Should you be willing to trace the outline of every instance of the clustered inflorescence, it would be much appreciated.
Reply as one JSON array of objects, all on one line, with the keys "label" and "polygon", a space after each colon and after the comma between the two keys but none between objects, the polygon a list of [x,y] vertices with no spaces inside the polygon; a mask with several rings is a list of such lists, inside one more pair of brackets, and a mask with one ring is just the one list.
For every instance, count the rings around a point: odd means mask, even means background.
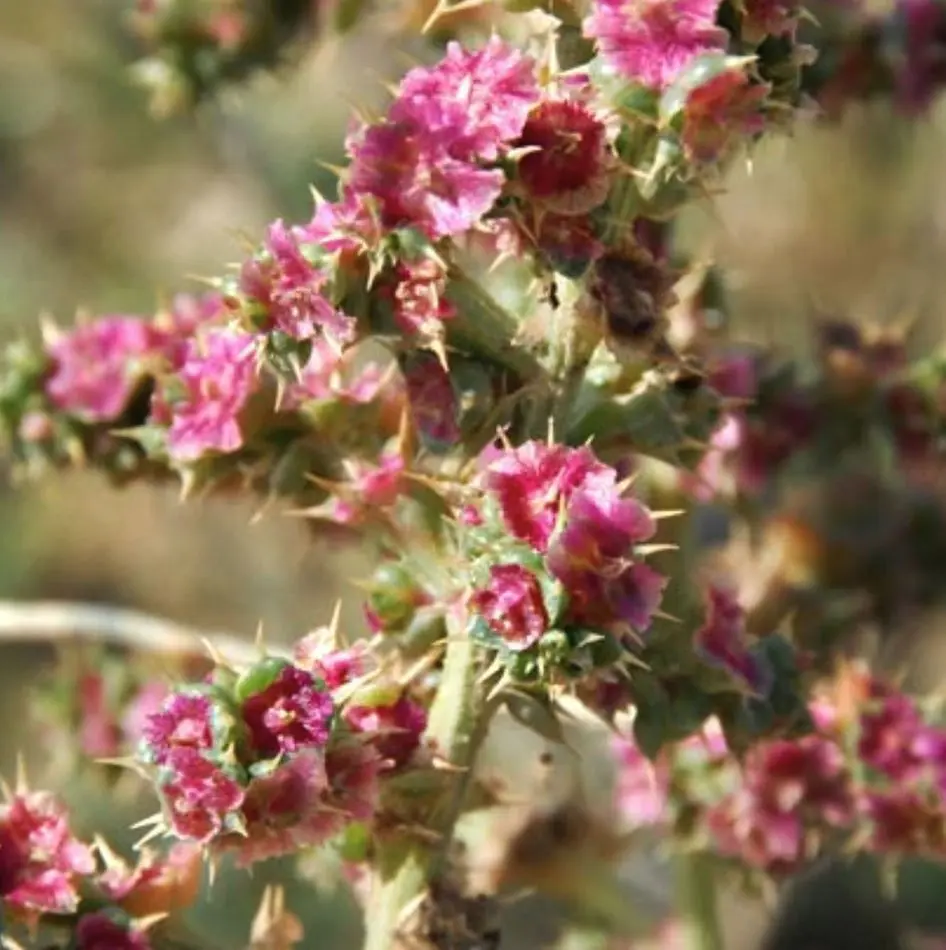
[{"label": "clustered inflorescence", "polygon": [[[405,906],[415,906],[431,853],[447,861],[457,818],[489,797],[471,764],[498,707],[558,742],[565,696],[613,727],[631,712],[631,733],[618,740],[619,807],[632,827],[667,825],[690,845],[766,873],[792,872],[819,852],[859,846],[890,854],[944,854],[946,746],[937,711],[870,676],[849,676],[854,704],[808,697],[829,656],[842,593],[867,593],[869,604],[841,624],[886,623],[940,597],[935,579],[946,527],[938,501],[943,365],[938,357],[911,364],[903,338],[822,319],[814,378],[762,351],[733,347],[718,331],[718,276],[678,257],[670,224],[680,208],[705,196],[760,136],[786,127],[812,96],[829,112],[841,102],[887,90],[915,114],[942,84],[943,13],[935,0],[909,0],[883,21],[846,5],[827,18],[821,60],[804,41],[812,29],[801,6],[768,0],[569,0],[515,6],[488,35],[448,43],[437,61],[408,70],[382,114],[352,126],[335,200],[319,199],[308,223],[273,222],[257,249],[200,295],[178,295],[152,316],[81,316],[69,330],[45,325],[42,346],[11,345],[0,381],[0,423],[20,472],[90,464],[116,482],[179,480],[186,494],[240,492],[283,503],[313,524],[373,542],[378,566],[366,584],[365,639],[342,642],[336,624],[253,659],[217,656],[170,687],[136,676],[122,663],[82,670],[71,702],[49,710],[75,723],[84,755],[131,763],[154,784],[161,806],[149,832],[181,843],[131,870],[103,846],[79,843],[52,798],[20,788],[0,813],[0,896],[11,914],[69,916],[76,949],[148,947],[149,917],[186,906],[197,890],[197,858],[231,856],[241,865],[331,844],[352,874],[397,855],[382,877],[401,900],[368,919],[372,950],[388,946]],[[144,73],[169,103],[204,99],[217,86],[274,61],[300,32],[332,19],[314,3],[166,2],[137,2],[134,21],[154,49]],[[731,520],[780,543],[778,559],[748,586],[739,568],[704,570],[687,509],[727,505]],[[893,522],[875,537],[845,534],[879,499],[896,499]],[[881,582],[892,541],[913,552],[894,579]],[[335,4],[335,24],[350,26],[371,4]],[[802,601],[811,630],[790,629]]]}]

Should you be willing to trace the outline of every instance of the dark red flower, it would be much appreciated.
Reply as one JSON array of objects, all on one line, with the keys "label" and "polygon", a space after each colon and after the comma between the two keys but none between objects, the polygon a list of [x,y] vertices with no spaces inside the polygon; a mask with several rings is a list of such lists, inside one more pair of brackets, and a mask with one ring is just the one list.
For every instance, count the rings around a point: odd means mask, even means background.
[{"label": "dark red flower", "polygon": [[547,100],[532,109],[516,147],[530,150],[520,158],[518,166],[519,181],[532,197],[540,199],[556,199],[567,202],[564,209],[575,213],[589,210],[602,202],[607,195],[608,183],[603,175],[606,152],[605,126],[584,104],[561,100]]},{"label": "dark red flower", "polygon": [[328,740],[333,707],[332,697],[314,675],[296,666],[286,666],[266,688],[245,700],[242,707],[243,719],[249,731],[254,751],[263,758],[275,757],[281,753],[293,753],[305,748],[323,748]]},{"label": "dark red flower", "polygon": [[487,586],[473,592],[470,598],[470,607],[484,618],[492,631],[502,638],[509,649],[519,651],[527,649],[538,641],[550,624],[538,580],[532,572],[518,564],[494,565],[490,570],[490,578]]}]

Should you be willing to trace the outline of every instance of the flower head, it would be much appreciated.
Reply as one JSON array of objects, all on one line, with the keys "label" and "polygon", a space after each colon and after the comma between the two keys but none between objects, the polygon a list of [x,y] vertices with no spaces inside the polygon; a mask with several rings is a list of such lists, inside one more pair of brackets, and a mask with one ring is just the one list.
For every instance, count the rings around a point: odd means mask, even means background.
[{"label": "flower head", "polygon": [[750,689],[763,694],[766,690],[767,672],[749,650],[746,640],[744,612],[732,593],[719,587],[711,586],[708,591],[708,606],[705,621],[695,634],[695,647],[700,656],[712,665],[722,668]]},{"label": "flower head", "polygon": [[436,337],[442,330],[443,323],[455,316],[455,308],[445,297],[446,275],[441,265],[435,261],[427,259],[421,261],[400,265],[398,269],[398,282],[394,290],[394,317],[403,331],[409,334],[424,337]]},{"label": "flower head", "polygon": [[842,751],[835,742],[818,736],[809,736],[799,740],[776,740],[754,748],[748,758],[743,782],[729,797],[709,810],[707,820],[716,844],[723,853],[737,856],[751,866],[782,871],[792,870],[804,859],[808,830],[849,826],[856,816],[858,804]]},{"label": "flower head", "polygon": [[551,99],[542,101],[531,111],[516,145],[529,151],[520,158],[518,164],[518,179],[528,195],[564,212],[574,214],[588,211],[600,204],[606,198],[609,183],[605,171],[606,147],[606,128],[587,106],[578,102]]},{"label": "flower head", "polygon": [[923,738],[923,721],[916,705],[908,696],[871,681],[865,709],[861,712],[858,745],[858,755],[865,764],[896,782],[904,782],[915,778],[922,764],[921,751],[932,751],[932,744]]},{"label": "flower head", "polygon": [[382,225],[389,230],[412,227],[433,240],[460,234],[471,228],[493,205],[500,194],[504,179],[501,171],[482,168],[469,161],[456,158],[447,152],[443,141],[430,137],[424,128],[410,119],[367,126],[349,141],[349,150],[352,156],[347,182],[349,192],[376,203]]},{"label": "flower head", "polygon": [[468,50],[451,41],[442,60],[431,67],[416,67],[404,77],[390,111],[391,118],[396,122],[408,121],[423,129],[430,138],[442,142],[447,155],[465,161],[480,159],[492,161],[498,157],[500,149],[520,135],[530,109],[538,98],[538,88],[533,60],[495,35],[479,50]]},{"label": "flower head", "polygon": [[210,749],[214,745],[213,724],[213,705],[207,696],[184,692],[175,692],[165,698],[159,710],[148,714],[141,728],[144,753],[147,759],[162,765],[175,749],[188,748],[199,751]]},{"label": "flower head", "polygon": [[0,808],[0,896],[7,907],[29,914],[40,913],[73,913],[78,904],[77,878],[94,873],[95,863],[91,850],[72,835],[65,812],[57,800],[46,792],[27,792],[18,794]]},{"label": "flower head", "polygon": [[690,160],[698,164],[712,164],[724,158],[735,144],[759,134],[765,128],[765,118],[761,108],[769,90],[768,85],[752,82],[744,67],[737,66],[723,70],[697,86],[688,93],[683,108],[682,140],[685,152]]},{"label": "flower head", "polygon": [[575,449],[532,441],[503,453],[490,463],[485,474],[485,485],[498,502],[503,523],[514,536],[542,552],[546,550],[557,525],[561,509],[575,491],[590,475],[611,472],[586,448]]},{"label": "flower head", "polygon": [[297,643],[294,650],[295,661],[298,666],[313,673],[324,681],[329,689],[333,691],[364,675],[369,669],[369,657],[363,643],[359,642],[348,648],[336,648],[332,632],[323,628],[308,634]]},{"label": "flower head", "polygon": [[147,372],[149,359],[160,353],[165,337],[149,323],[136,317],[106,316],[87,323],[80,323],[69,332],[58,335],[46,347],[54,368],[46,382],[46,393],[54,406],[89,422],[103,422],[116,420],[125,408],[138,384]]},{"label": "flower head", "polygon": [[279,220],[270,226],[262,253],[243,264],[239,286],[251,303],[251,317],[260,329],[280,331],[297,340],[325,337],[338,346],[351,343],[356,333],[355,320],[337,309],[326,296],[328,278],[326,273],[307,259],[302,250],[296,233]]},{"label": "flower head", "polygon": [[240,832],[225,836],[214,843],[217,850],[234,852],[238,866],[247,866],[255,862],[296,852],[304,848],[322,844],[341,829],[345,818],[326,806],[325,795],[328,783],[323,755],[315,750],[309,749],[293,757],[270,774],[254,778],[248,787],[241,811],[243,826]]},{"label": "flower head", "polygon": [[283,753],[294,753],[303,749],[324,747],[328,740],[333,707],[332,697],[315,676],[299,667],[290,665],[283,668],[270,684],[244,701],[241,710],[255,752],[262,758],[271,758]]},{"label": "flower head", "polygon": [[192,747],[179,747],[171,750],[163,764],[163,775],[158,787],[164,802],[170,828],[178,837],[204,844],[216,838],[225,827],[226,819],[241,807],[245,794],[242,785]]},{"label": "flower head", "polygon": [[715,23],[719,0],[594,0],[591,13],[584,23],[584,34],[594,39],[603,58],[616,72],[630,80],[657,89],[663,89],[672,84],[694,59],[702,53],[725,48],[729,35]]},{"label": "flower head", "polygon": [[357,732],[369,739],[389,768],[397,768],[406,765],[420,745],[421,736],[427,726],[427,714],[425,708],[402,693],[394,702],[377,705],[349,705],[345,711],[345,721]]},{"label": "flower head", "polygon": [[517,563],[491,566],[487,585],[474,591],[470,597],[470,607],[483,617],[491,630],[502,639],[508,648],[515,651],[525,650],[537,643],[550,624],[538,579],[532,572]]},{"label": "flower head", "polygon": [[623,737],[617,737],[612,744],[617,772],[616,801],[619,813],[633,828],[658,824],[668,816],[668,776],[666,768],[658,767],[643,754],[636,743]]},{"label": "flower head", "polygon": [[895,81],[897,98],[902,108],[910,114],[919,114],[927,108],[937,93],[946,83],[946,8],[937,0],[898,0],[893,17],[899,40],[895,64]]},{"label": "flower head", "polygon": [[168,451],[175,460],[186,462],[193,461],[210,452],[231,453],[242,447],[244,438],[240,425],[240,416],[257,387],[257,366],[254,337],[222,327],[211,329],[189,342],[183,363],[173,381],[181,390],[173,391],[166,386],[156,394],[151,413],[157,421],[169,422]]}]

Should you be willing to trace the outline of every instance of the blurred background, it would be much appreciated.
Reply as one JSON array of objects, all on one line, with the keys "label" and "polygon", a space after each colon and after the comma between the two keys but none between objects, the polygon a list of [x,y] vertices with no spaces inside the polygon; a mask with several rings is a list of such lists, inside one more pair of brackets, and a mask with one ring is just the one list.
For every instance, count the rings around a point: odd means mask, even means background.
[{"label": "blurred background", "polygon": [[[78,307],[94,313],[149,312],[162,297],[183,289],[199,289],[199,277],[220,273],[274,217],[302,221],[311,211],[310,185],[331,196],[334,178],[321,163],[337,163],[352,104],[369,111],[385,97],[383,84],[408,62],[386,33],[367,24],[339,42],[326,42],[281,75],[261,76],[189,117],[159,121],[149,116],[146,93],[133,84],[126,69],[138,53],[124,28],[119,0],[43,0],[39,3],[0,2],[0,336],[35,335],[41,312],[68,323]],[[940,302],[946,289],[946,178],[943,174],[946,123],[943,109],[912,125],[881,105],[856,108],[833,128],[805,125],[792,137],[769,143],[733,175],[727,195],[688,216],[684,236],[697,252],[712,253],[727,269],[736,322],[746,335],[796,348],[806,346],[813,309],[884,322],[907,315],[919,318],[914,346],[928,350],[943,331]],[[0,598],[68,598],[131,606],[200,627],[251,635],[261,620],[272,641],[288,640],[325,621],[337,597],[343,597],[350,630],[360,629],[357,597],[346,581],[362,567],[358,551],[314,545],[298,523],[274,512],[251,525],[252,509],[224,502],[182,506],[174,492],[137,488],[116,492],[94,477],[76,473],[30,487],[0,487]],[[288,898],[324,950],[357,946],[357,925],[344,896]],[[18,723],[49,653],[10,647],[0,663],[0,710],[4,723]],[[225,876],[213,896],[233,933],[216,935],[222,947],[246,934],[258,892],[276,866],[250,881]],[[124,819],[109,796],[72,788],[89,827],[107,815],[117,830]],[[0,731],[0,774],[11,775],[16,749],[31,747],[29,735],[18,725]]]}]

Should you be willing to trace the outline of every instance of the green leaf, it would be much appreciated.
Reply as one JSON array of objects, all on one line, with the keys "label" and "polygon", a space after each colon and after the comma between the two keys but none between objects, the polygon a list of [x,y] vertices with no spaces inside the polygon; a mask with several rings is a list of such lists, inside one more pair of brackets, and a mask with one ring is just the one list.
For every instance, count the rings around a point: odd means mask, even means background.
[{"label": "green leaf", "polygon": [[291,665],[288,660],[278,657],[267,657],[250,668],[239,677],[234,688],[234,694],[237,701],[242,704],[249,698],[263,691],[275,681],[282,671]]},{"label": "green leaf", "polygon": [[638,706],[633,723],[633,731],[635,742],[642,753],[651,760],[655,759],[662,748],[668,741],[667,714],[665,707],[651,706]]},{"label": "green leaf", "polygon": [[531,731],[557,744],[565,744],[565,739],[561,724],[549,699],[545,694],[538,694],[516,689],[508,688],[502,692],[502,700],[513,719]]}]

